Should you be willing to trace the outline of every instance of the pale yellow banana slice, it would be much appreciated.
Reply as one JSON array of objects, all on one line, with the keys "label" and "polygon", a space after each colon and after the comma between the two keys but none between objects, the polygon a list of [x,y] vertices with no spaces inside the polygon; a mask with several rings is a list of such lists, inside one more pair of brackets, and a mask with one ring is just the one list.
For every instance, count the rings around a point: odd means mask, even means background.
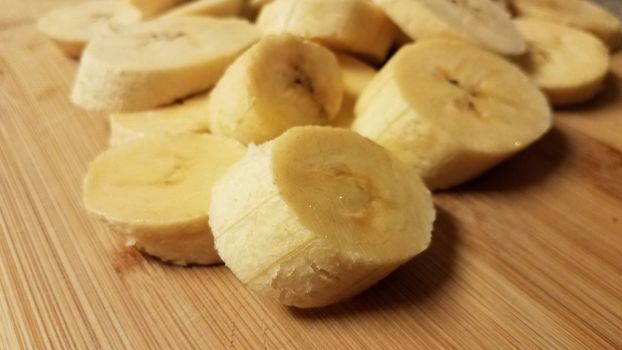
[{"label": "pale yellow banana slice", "polygon": [[522,37],[511,21],[508,13],[499,6],[489,0],[373,0],[373,2],[380,6],[403,31],[415,40],[439,36],[451,36],[469,40],[496,52],[507,55],[518,55],[524,53],[526,49],[526,44]]},{"label": "pale yellow banana slice", "polygon": [[243,0],[196,0],[176,7],[161,16],[163,18],[174,16],[203,16],[226,17],[231,17],[236,16],[241,13],[243,2]]},{"label": "pale yellow banana slice", "polygon": [[119,1],[107,0],[92,1],[82,2],[67,6],[58,8],[44,15],[38,22],[38,29],[56,43],[63,52],[72,57],[79,57],[87,43],[103,27],[120,25],[132,23],[140,21],[141,15],[137,10],[125,5]]},{"label": "pale yellow banana slice", "polygon": [[376,69],[368,64],[349,55],[343,54],[336,54],[342,74],[343,94],[343,99],[341,108],[336,117],[330,121],[330,125],[339,127],[350,128],[352,122],[354,118],[354,106],[359,96],[367,85],[377,73]]},{"label": "pale yellow banana slice", "polygon": [[325,124],[335,117],[341,106],[343,92],[338,62],[333,53],[318,44],[288,35],[265,37],[236,60],[229,68],[213,90],[208,105],[209,124],[211,132],[234,138],[244,143],[261,143],[274,138],[293,126],[320,124]]},{"label": "pale yellow banana slice", "polygon": [[287,33],[304,37],[320,43],[335,50],[344,51],[363,56],[376,62],[383,61],[396,37],[398,32],[396,27],[382,11],[369,1],[359,0],[275,0],[264,6],[261,11],[257,20],[257,24],[266,35]]},{"label": "pale yellow banana slice", "polygon": [[84,182],[83,193],[86,208],[105,220],[117,232],[125,236],[128,244],[164,260],[177,264],[211,264],[221,262],[214,248],[206,210],[210,202],[212,186],[228,167],[241,158],[245,152],[244,147],[233,140],[209,135],[183,135],[150,137],[112,148],[98,156],[90,165]]},{"label": "pale yellow banana slice", "polygon": [[580,0],[511,0],[511,3],[518,16],[535,18],[552,21],[582,29],[592,33],[601,39],[612,49],[619,47],[622,42],[622,33],[620,20],[616,16],[592,1]]},{"label": "pale yellow banana slice", "polygon": [[214,85],[224,72],[227,66],[259,37],[257,29],[245,20],[229,18],[225,19],[180,16],[125,26],[110,34],[93,40],[84,52],[72,94],[72,101],[77,105],[87,109],[109,111],[114,112],[143,110],[172,103],[176,100],[208,89]]},{"label": "pale yellow banana slice", "polygon": [[356,117],[352,129],[384,146],[419,173],[431,189],[445,189],[469,180],[526,147],[544,134],[551,127],[551,112],[545,96],[517,66],[494,54],[461,40],[436,38],[424,40],[414,44],[405,46],[385,65],[363,92],[355,107]]},{"label": "pale yellow banana slice", "polygon": [[528,42],[529,46],[527,54],[516,60],[545,92],[553,105],[560,106],[584,102],[592,98],[602,89],[605,78],[609,70],[610,59],[608,48],[596,37],[587,32],[564,25],[536,19],[523,18],[514,20],[519,29]]},{"label": "pale yellow banana slice", "polygon": [[299,307],[318,307],[333,303],[356,294],[370,286],[425,249],[430,242],[432,225],[435,214],[430,194],[416,174],[376,144],[348,130],[335,128],[310,126],[293,128],[275,140],[258,147],[252,146],[246,155],[228,171],[214,187],[209,214],[218,252],[227,265],[242,282],[261,295],[272,297],[282,303]]},{"label": "pale yellow banana slice", "polygon": [[152,110],[138,112],[116,113],[110,115],[110,145],[114,146],[130,142],[143,137],[161,135],[172,135],[194,133],[208,133],[207,100],[208,102],[207,94],[202,94],[172,105],[166,106]]},{"label": "pale yellow banana slice", "polygon": [[159,15],[169,10],[178,5],[188,2],[188,0],[127,0],[129,4],[137,8],[141,13],[143,18],[151,18]]}]

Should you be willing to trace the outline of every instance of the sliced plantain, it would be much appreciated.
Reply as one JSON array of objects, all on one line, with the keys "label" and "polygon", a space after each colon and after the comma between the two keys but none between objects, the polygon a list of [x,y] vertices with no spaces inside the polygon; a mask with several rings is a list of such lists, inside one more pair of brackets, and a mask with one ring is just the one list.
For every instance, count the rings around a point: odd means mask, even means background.
[{"label": "sliced plantain", "polygon": [[249,22],[239,19],[220,19],[204,17],[186,17],[180,16],[125,26],[110,34],[93,40],[85,50],[71,97],[74,104],[90,110],[98,110],[114,112],[144,110],[172,103],[177,100],[208,89],[214,85],[231,62],[258,39],[258,32]]},{"label": "sliced plantain", "polygon": [[616,16],[592,1],[578,0],[511,0],[511,4],[518,16],[523,17],[528,17],[556,22],[585,30],[595,35],[605,42],[611,49],[615,49],[619,47],[622,42],[622,33],[620,20]]},{"label": "sliced plantain", "polygon": [[235,138],[244,143],[261,143],[274,138],[293,126],[316,124],[326,124],[337,115],[341,105],[343,92],[338,62],[332,52],[320,45],[293,36],[283,35],[265,37],[238,58],[229,68],[213,90],[208,104],[209,126],[213,133]]},{"label": "sliced plantain", "polygon": [[584,31],[560,24],[534,19],[523,18],[514,21],[529,44],[528,53],[517,60],[523,69],[534,79],[538,86],[544,90],[552,104],[556,106],[569,105],[584,102],[591,99],[602,89],[605,78],[609,70],[610,60],[608,48],[596,37]]},{"label": "sliced plantain", "polygon": [[61,50],[71,57],[79,57],[87,43],[97,33],[101,30],[106,30],[102,27],[121,25],[138,22],[141,18],[140,14],[137,10],[118,1],[106,0],[98,0],[94,1],[82,2],[58,8],[46,14],[38,21],[37,26],[39,30],[55,42]]},{"label": "sliced plantain", "polygon": [[355,107],[356,117],[352,129],[384,146],[420,174],[430,189],[444,189],[457,185],[475,177],[524,148],[542,136],[551,127],[551,112],[545,97],[526,75],[515,65],[496,55],[461,40],[436,38],[424,40],[414,44],[405,46],[385,65],[363,92]]},{"label": "sliced plantain", "polygon": [[338,60],[342,76],[343,92],[343,99],[341,107],[336,117],[329,122],[330,125],[345,128],[349,128],[354,118],[354,106],[359,96],[367,85],[377,73],[377,70],[372,66],[352,56],[344,54],[336,54]]},{"label": "sliced plantain", "polygon": [[506,55],[520,55],[526,51],[526,43],[511,21],[508,13],[498,5],[489,0],[373,0],[373,2],[380,6],[402,30],[414,40],[440,36],[450,36],[472,41],[490,50]]},{"label": "sliced plantain", "polygon": [[384,60],[398,33],[397,28],[381,10],[369,1],[361,0],[274,0],[263,7],[257,20],[257,24],[266,35],[287,33],[304,37],[320,43],[334,50],[343,51],[362,56],[376,62],[380,62]]},{"label": "sliced plantain", "polygon": [[84,202],[87,209],[101,217],[117,232],[124,236],[128,243],[149,254],[176,264],[213,264],[221,261],[215,250],[206,212],[206,207],[210,201],[212,186],[225,170],[242,157],[245,151],[244,147],[233,140],[209,135],[191,135],[149,137],[110,149],[97,157],[89,166],[83,189]]},{"label": "sliced plantain", "polygon": [[238,15],[241,13],[244,0],[195,0],[172,9],[161,16],[163,18],[174,16],[203,16],[226,17],[233,17]]},{"label": "sliced plantain", "polygon": [[201,95],[167,106],[151,110],[138,112],[116,113],[110,115],[110,145],[115,146],[149,136],[166,135],[173,135],[193,133],[207,133],[209,129],[208,127],[207,106],[207,94],[201,94]]},{"label": "sliced plantain", "polygon": [[291,129],[275,140],[257,147],[251,147],[245,157],[231,168],[214,187],[209,213],[218,252],[227,265],[242,282],[261,295],[272,297],[282,303],[304,308],[328,305],[356,294],[370,286],[425,249],[429,244],[435,214],[430,194],[416,174],[390,155],[385,149],[350,131],[336,128],[306,126]]}]

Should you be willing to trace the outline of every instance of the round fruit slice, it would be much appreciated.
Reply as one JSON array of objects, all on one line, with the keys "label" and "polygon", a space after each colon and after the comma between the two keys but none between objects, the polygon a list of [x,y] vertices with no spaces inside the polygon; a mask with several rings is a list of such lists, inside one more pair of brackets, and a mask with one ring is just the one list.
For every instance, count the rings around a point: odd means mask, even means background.
[{"label": "round fruit slice", "polygon": [[592,98],[602,89],[605,78],[609,70],[610,60],[608,48],[597,38],[587,32],[567,26],[540,20],[523,18],[515,21],[519,29],[530,45],[527,54],[517,60],[524,69],[546,93],[552,104],[558,106],[574,104],[587,101]]},{"label": "round fruit slice", "polygon": [[140,12],[128,6],[124,6],[121,1],[101,0],[79,3],[55,9],[41,18],[38,22],[38,29],[43,33],[54,41],[66,54],[72,57],[79,57],[87,43],[97,32],[107,26],[113,26],[138,22],[141,18]]},{"label": "round fruit slice", "polygon": [[84,182],[83,193],[86,208],[104,219],[116,231],[124,235],[129,245],[133,245],[151,255],[176,264],[213,264],[221,261],[213,247],[213,237],[211,233],[205,208],[210,201],[213,184],[231,165],[242,157],[245,151],[244,147],[233,140],[207,135],[181,135],[152,137],[112,148],[98,156],[90,165]]},{"label": "round fruit slice", "polygon": [[440,36],[453,36],[472,41],[496,52],[507,55],[519,55],[525,52],[527,45],[511,21],[508,13],[500,5],[488,0],[374,0],[372,1],[382,7],[395,23],[408,35],[414,40]]},{"label": "round fruit slice", "polygon": [[255,28],[245,20],[179,16],[129,25],[92,41],[84,52],[72,95],[72,101],[77,105],[87,109],[117,112],[143,110],[172,103],[176,100],[208,89],[214,85],[232,61],[259,38]]},{"label": "round fruit slice", "polygon": [[320,43],[337,51],[344,51],[362,56],[376,62],[383,62],[398,33],[396,27],[380,9],[369,1],[363,0],[274,0],[263,7],[257,20],[257,24],[266,35],[275,34],[291,34],[303,37]]},{"label": "round fruit slice", "polygon": [[219,254],[235,275],[257,293],[274,298],[282,303],[299,307],[318,307],[333,303],[358,293],[376,282],[425,249],[430,242],[434,210],[430,194],[416,174],[390,155],[385,149],[351,131],[326,127],[296,127],[273,141],[250,149],[246,156],[229,170],[214,187],[209,216]]},{"label": "round fruit slice", "polygon": [[428,39],[404,47],[387,63],[366,88],[359,99],[355,108],[356,117],[352,129],[384,146],[419,173],[430,188],[437,189],[448,188],[471,179],[524,148],[542,136],[551,127],[551,112],[545,97],[526,75],[515,65],[492,53],[463,41],[451,39]]},{"label": "round fruit slice", "polygon": [[622,43],[622,35],[621,24],[619,18],[594,2],[582,0],[512,0],[511,3],[518,16],[535,18],[559,23],[579,28],[590,32],[598,37],[606,43],[610,48],[615,49]]},{"label": "round fruit slice", "polygon": [[244,143],[261,143],[274,138],[293,126],[324,124],[335,117],[341,105],[343,93],[339,66],[334,54],[320,45],[289,35],[265,37],[236,60],[229,68],[213,90],[208,105],[209,124],[211,132],[234,138]]}]

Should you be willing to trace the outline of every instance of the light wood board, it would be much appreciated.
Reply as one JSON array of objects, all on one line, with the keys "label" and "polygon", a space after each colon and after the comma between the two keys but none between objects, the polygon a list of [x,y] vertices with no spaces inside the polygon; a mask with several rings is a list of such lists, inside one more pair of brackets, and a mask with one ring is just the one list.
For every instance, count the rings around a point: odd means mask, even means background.
[{"label": "light wood board", "polygon": [[106,147],[108,132],[105,117],[72,108],[67,99],[76,64],[63,56],[35,30],[34,19],[58,1],[0,0],[0,349],[334,349],[511,348],[534,349],[622,349],[622,104],[621,89],[622,56],[617,56],[607,92],[592,105],[558,112],[555,129],[536,145],[472,183],[435,198],[440,213],[430,249],[363,294],[347,302],[326,309],[302,311],[287,308],[249,293],[226,268],[183,268],[168,266],[129,250],[104,225],[88,215],[82,207],[80,185],[88,162]]}]

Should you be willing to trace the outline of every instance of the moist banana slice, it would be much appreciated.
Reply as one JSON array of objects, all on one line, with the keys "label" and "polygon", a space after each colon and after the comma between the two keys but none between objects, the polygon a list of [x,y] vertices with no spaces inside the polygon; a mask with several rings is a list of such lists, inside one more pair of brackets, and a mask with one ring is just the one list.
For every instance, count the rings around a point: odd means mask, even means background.
[{"label": "moist banana slice", "polygon": [[511,4],[518,16],[523,17],[528,17],[556,22],[585,30],[595,35],[605,42],[611,49],[615,49],[619,47],[622,42],[622,32],[620,20],[616,16],[592,1],[578,0],[511,0]]},{"label": "moist banana slice", "polygon": [[435,214],[430,194],[416,174],[375,143],[345,129],[309,126],[293,128],[271,142],[249,149],[248,153],[225,174],[214,187],[209,213],[218,252],[227,265],[239,279],[260,295],[272,297],[282,303],[299,307],[318,307],[333,303],[356,294],[370,286],[425,249],[429,244]]},{"label": "moist banana slice", "polygon": [[244,0],[195,0],[179,6],[167,12],[160,17],[164,18],[174,16],[203,16],[226,17],[231,17],[236,16],[241,13],[242,7],[244,3]]},{"label": "moist banana slice", "polygon": [[397,28],[381,10],[369,1],[361,0],[275,0],[264,6],[261,11],[257,20],[257,24],[266,35],[287,33],[304,37],[320,43],[334,50],[343,51],[362,56],[376,62],[380,62],[384,60],[398,33]]},{"label": "moist banana slice", "polygon": [[493,51],[506,55],[520,55],[526,51],[526,43],[511,21],[508,12],[490,0],[374,0],[372,1],[383,8],[389,17],[399,26],[401,30],[415,40],[440,36],[446,36],[457,37],[471,41]]},{"label": "moist banana slice", "polygon": [[206,207],[210,201],[213,184],[232,164],[240,159],[245,152],[244,147],[233,140],[209,135],[177,135],[145,138],[131,143],[112,148],[98,156],[89,166],[83,189],[84,202],[87,209],[101,217],[117,232],[125,236],[128,243],[149,254],[176,264],[213,264],[221,261],[213,246],[213,238],[209,226]]},{"label": "moist banana slice", "polygon": [[173,135],[193,133],[208,133],[207,103],[208,99],[207,94],[200,94],[200,95],[180,102],[175,104],[151,110],[138,112],[116,113],[110,115],[110,136],[109,145],[114,146],[133,141],[147,136],[168,135]]},{"label": "moist banana slice", "polygon": [[176,100],[207,90],[214,85],[231,62],[258,39],[258,33],[254,27],[245,20],[229,18],[225,19],[202,17],[188,17],[180,16],[129,25],[107,35],[93,40],[84,52],[71,97],[73,103],[86,109],[115,112],[143,110],[172,103]]},{"label": "moist banana slice", "polygon": [[212,133],[234,138],[244,143],[261,143],[275,138],[292,126],[326,124],[336,116],[341,106],[343,91],[339,66],[334,54],[318,44],[288,35],[265,37],[236,60],[229,68],[213,90],[208,104],[209,126]]},{"label": "moist banana slice", "polygon": [[356,117],[352,129],[385,147],[420,174],[430,189],[445,189],[469,180],[526,147],[546,133],[551,125],[551,112],[545,96],[517,66],[490,52],[460,40],[438,38],[423,40],[414,44],[405,46],[384,66],[365,89],[359,99],[355,108]]},{"label": "moist banana slice", "polygon": [[609,50],[598,38],[584,31],[564,25],[541,20],[525,18],[514,20],[519,29],[530,45],[527,54],[517,60],[524,69],[546,93],[552,104],[558,106],[569,105],[584,102],[591,99],[602,89],[605,78],[609,70],[610,62]]},{"label": "moist banana slice", "polygon": [[350,128],[352,122],[354,118],[354,106],[359,96],[367,85],[377,73],[377,70],[372,66],[352,56],[344,54],[336,54],[341,71],[343,88],[343,99],[341,108],[336,117],[330,121],[329,125],[346,128]]},{"label": "moist banana slice", "polygon": [[58,8],[46,14],[38,21],[37,25],[39,30],[55,42],[59,48],[71,57],[79,57],[87,43],[95,34],[109,26],[115,26],[132,23],[140,21],[141,17],[140,13],[135,9],[129,6],[125,5],[120,1],[104,0],[82,2]]}]

